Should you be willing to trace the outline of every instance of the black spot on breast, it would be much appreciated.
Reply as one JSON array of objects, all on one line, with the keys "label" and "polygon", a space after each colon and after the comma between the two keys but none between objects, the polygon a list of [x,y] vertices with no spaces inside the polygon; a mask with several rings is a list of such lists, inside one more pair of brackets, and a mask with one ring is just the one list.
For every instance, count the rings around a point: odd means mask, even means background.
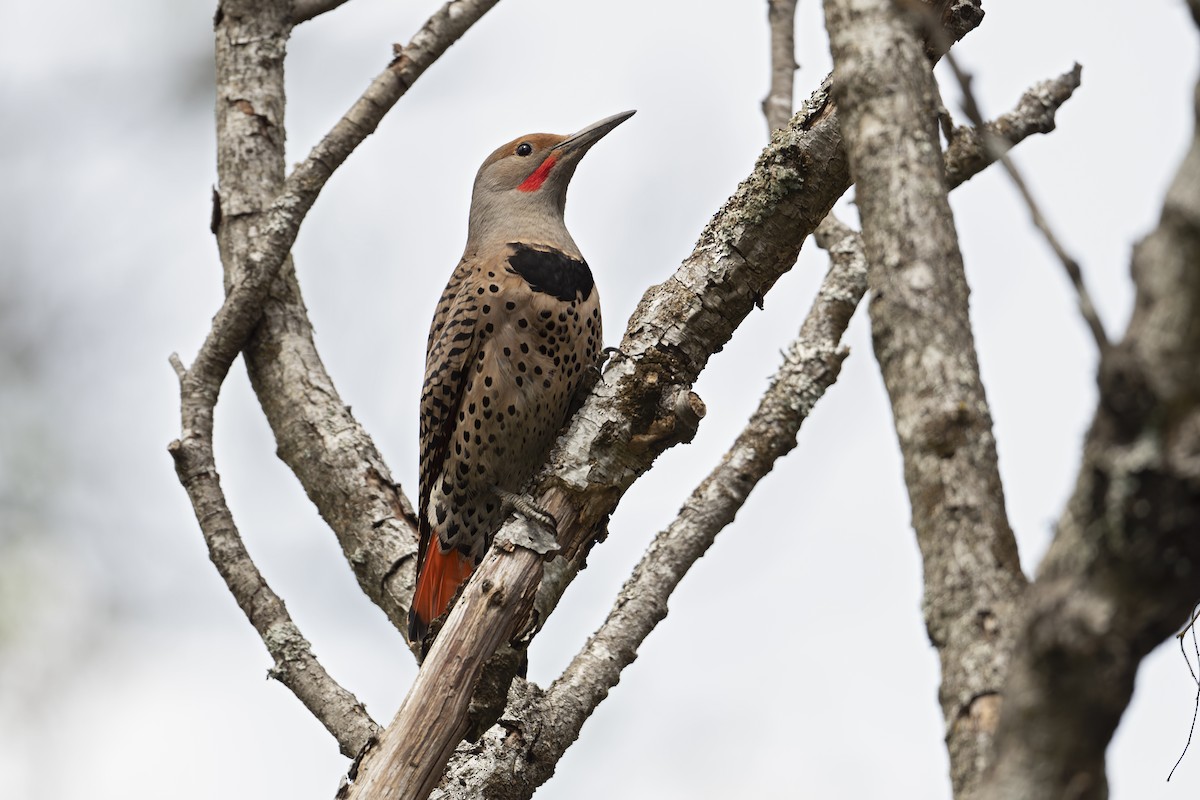
[{"label": "black spot on breast", "polygon": [[574,259],[557,250],[549,249],[537,249],[521,243],[508,243],[513,251],[508,260],[510,271],[521,276],[535,292],[547,293],[563,301],[573,301],[580,297],[584,300],[588,299],[594,286],[593,277],[586,262]]}]

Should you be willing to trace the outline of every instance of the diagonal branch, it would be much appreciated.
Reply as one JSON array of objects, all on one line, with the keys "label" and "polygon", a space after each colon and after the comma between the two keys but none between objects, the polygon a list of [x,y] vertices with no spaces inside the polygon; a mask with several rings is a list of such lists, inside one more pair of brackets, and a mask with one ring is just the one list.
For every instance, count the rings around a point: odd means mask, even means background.
[{"label": "diagonal branch", "polygon": [[[751,491],[772,469],[777,460],[795,448],[798,431],[820,397],[836,380],[848,351],[838,343],[867,287],[867,265],[855,233],[827,217],[815,234],[831,249],[832,264],[796,340],[789,346],[782,364],[755,412],[728,452],[688,499],[676,519],[656,537],[619,594],[607,619],[537,704],[545,728],[556,731],[570,730],[572,742],[588,717],[618,681],[623,670],[635,660],[639,646],[667,613],[667,600],[689,569],[709,548],[747,500]],[[532,753],[530,772],[540,768],[546,780],[562,751],[552,758],[546,757],[564,742],[540,738]]]},{"label": "diagonal branch", "polygon": [[912,509],[912,521],[924,561],[926,626],[942,665],[941,697],[955,798],[974,797],[988,761],[1002,683],[1017,626],[1018,603],[1026,585],[1006,514],[989,409],[979,374],[968,310],[968,292],[937,141],[935,95],[931,66],[909,21],[902,18],[891,0],[826,0],[825,8],[835,66],[835,92],[844,115],[843,128],[854,176],[874,296],[871,313],[874,347],[892,403]]},{"label": "diagonal branch", "polygon": [[1055,130],[1055,113],[1080,85],[1082,68],[1077,64],[1072,70],[1050,79],[1038,83],[1024,93],[1012,111],[982,125],[956,127],[950,132],[945,157],[948,173],[959,172],[977,174],[984,167],[971,164],[978,159],[983,165],[992,164],[997,157],[1006,153],[1020,140],[1031,133],[1047,133]]},{"label": "diagonal branch", "polygon": [[175,461],[177,473],[192,503],[212,561],[248,620],[259,634],[275,662],[268,674],[289,688],[335,738],[343,755],[354,757],[379,728],[356,697],[338,684],[325,670],[313,653],[310,645],[293,622],[282,600],[273,592],[249,556],[231,514],[217,475],[212,445],[212,391],[198,383],[196,375],[185,370],[177,355],[171,358],[180,380],[185,424],[184,438],[172,442],[168,448]]},{"label": "diagonal branch", "polygon": [[[1109,348],[1109,341],[1083,278],[1082,271],[1078,263],[1066,250],[1046,219],[1016,164],[1006,156],[1001,155],[1000,161],[1029,210],[1035,226],[1041,233],[1061,263],[1076,292],[1080,312],[1088,326],[1099,351],[1103,352]],[[1004,145],[1003,141],[994,141],[987,130],[980,110],[971,87],[972,77],[961,69],[952,53],[947,53],[947,60],[960,86],[963,96],[963,108],[977,130],[983,132],[984,140],[989,148],[1003,152]],[[1074,80],[1078,84],[1081,67],[1076,63],[1074,71]]]}]

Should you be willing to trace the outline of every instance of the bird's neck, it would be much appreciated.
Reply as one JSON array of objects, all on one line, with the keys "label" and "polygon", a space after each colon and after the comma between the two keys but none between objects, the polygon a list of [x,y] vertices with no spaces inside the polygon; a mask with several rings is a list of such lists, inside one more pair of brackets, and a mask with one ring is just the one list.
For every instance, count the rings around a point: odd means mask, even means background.
[{"label": "bird's neck", "polygon": [[489,202],[487,198],[473,198],[469,226],[466,254],[484,252],[515,242],[540,245],[556,249],[577,260],[582,260],[582,255],[566,228],[561,207],[550,198],[521,198],[515,202],[508,198],[508,202]]}]

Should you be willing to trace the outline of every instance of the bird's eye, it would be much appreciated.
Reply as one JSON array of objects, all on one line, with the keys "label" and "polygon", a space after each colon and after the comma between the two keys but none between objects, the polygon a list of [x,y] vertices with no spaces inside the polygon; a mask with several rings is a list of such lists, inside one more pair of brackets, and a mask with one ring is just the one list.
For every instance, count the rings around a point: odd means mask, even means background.
[{"label": "bird's eye", "polygon": [[523,141],[516,149],[516,154],[523,157],[528,156],[532,153],[533,149],[529,143]]}]

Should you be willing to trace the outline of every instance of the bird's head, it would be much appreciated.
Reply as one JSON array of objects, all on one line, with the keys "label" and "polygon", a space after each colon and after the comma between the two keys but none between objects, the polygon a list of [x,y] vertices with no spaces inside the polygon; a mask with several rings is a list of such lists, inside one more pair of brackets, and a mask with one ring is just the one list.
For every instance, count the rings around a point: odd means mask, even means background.
[{"label": "bird's head", "polygon": [[[601,120],[571,135],[536,133],[517,138],[495,150],[484,162],[476,176],[472,199],[469,242],[468,247],[493,238],[528,241],[547,236],[566,235],[563,219],[567,187],[581,158],[600,139],[636,112],[628,111]],[[556,245],[555,240],[545,244]]]}]

